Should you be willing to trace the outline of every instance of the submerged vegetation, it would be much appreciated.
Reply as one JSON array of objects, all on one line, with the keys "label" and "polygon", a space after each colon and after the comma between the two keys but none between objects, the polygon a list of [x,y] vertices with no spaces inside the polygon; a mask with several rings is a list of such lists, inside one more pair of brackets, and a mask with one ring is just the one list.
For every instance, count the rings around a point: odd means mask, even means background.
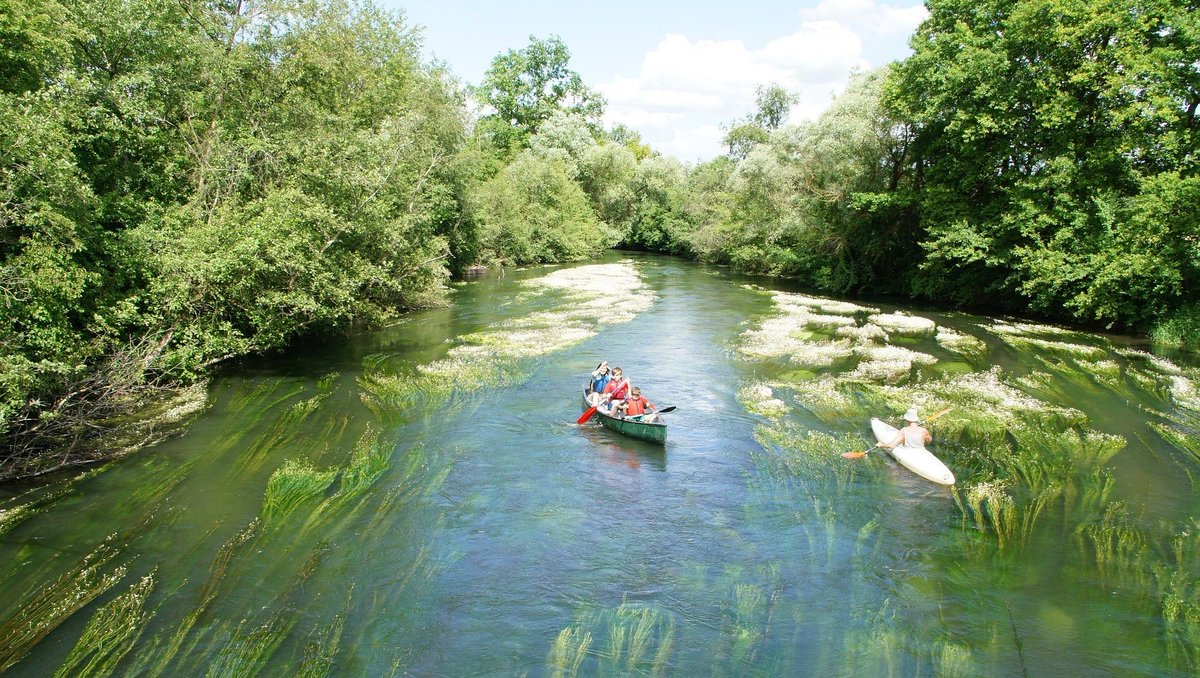
[{"label": "submerged vegetation", "polygon": [[[863,473],[878,474],[878,462],[845,460],[840,452],[871,449],[860,434],[870,416],[892,417],[914,405],[925,415],[949,407],[949,414],[931,423],[936,451],[959,477],[947,500],[962,514],[961,528],[983,537],[966,542],[962,557],[991,569],[1072,525],[1079,556],[1068,566],[1109,586],[1120,584],[1132,601],[1156,619],[1174,668],[1187,672],[1200,668],[1185,642],[1196,635],[1200,616],[1187,617],[1196,600],[1193,528],[1168,525],[1148,529],[1132,519],[1126,504],[1113,499],[1114,482],[1109,463],[1128,445],[1127,437],[1099,430],[1083,410],[1057,404],[1069,401],[1087,409],[1108,399],[1157,403],[1148,426],[1181,453],[1196,455],[1195,371],[1142,352],[1120,349],[1093,336],[1049,326],[1000,322],[950,330],[932,318],[853,310],[851,331],[827,332],[832,323],[817,312],[819,300],[774,292],[774,311],[747,328],[737,342],[736,355],[757,366],[758,376],[739,390],[739,402],[761,418],[756,437],[763,450],[753,456],[760,490],[810,508],[795,512],[814,556],[835,565],[837,533],[874,533],[877,524],[862,521]],[[955,675],[972,675],[979,657],[951,642],[930,653],[929,663]],[[1007,345],[1030,357],[1041,370],[1013,372],[983,360],[997,345]],[[899,639],[882,630],[872,643],[880,648],[882,665],[895,672]],[[948,372],[937,369],[941,361],[968,359],[964,369]],[[835,350],[838,360],[814,360]]]}]

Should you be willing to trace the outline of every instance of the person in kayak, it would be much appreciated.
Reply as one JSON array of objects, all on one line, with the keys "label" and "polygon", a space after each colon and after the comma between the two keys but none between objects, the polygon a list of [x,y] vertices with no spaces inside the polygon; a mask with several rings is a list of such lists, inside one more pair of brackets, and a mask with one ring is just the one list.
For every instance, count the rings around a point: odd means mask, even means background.
[{"label": "person in kayak", "polygon": [[622,411],[625,416],[631,418],[637,417],[644,421],[650,422],[657,421],[658,417],[655,413],[658,407],[641,395],[640,387],[633,386],[630,390],[630,396],[625,402]]},{"label": "person in kayak", "polygon": [[899,430],[897,437],[891,443],[882,445],[888,450],[902,444],[907,447],[916,448],[921,448],[932,442],[932,435],[927,429],[920,425],[917,409],[913,406],[905,413],[904,418],[908,425]]}]

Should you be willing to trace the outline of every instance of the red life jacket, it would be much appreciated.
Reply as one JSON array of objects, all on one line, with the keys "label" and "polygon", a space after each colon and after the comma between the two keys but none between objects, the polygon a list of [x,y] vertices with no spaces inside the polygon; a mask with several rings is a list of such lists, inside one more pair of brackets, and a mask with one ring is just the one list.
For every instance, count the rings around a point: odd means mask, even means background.
[{"label": "red life jacket", "polygon": [[611,394],[613,400],[622,399],[624,398],[629,386],[629,379],[622,377],[621,381],[610,381],[604,390],[604,394]]}]

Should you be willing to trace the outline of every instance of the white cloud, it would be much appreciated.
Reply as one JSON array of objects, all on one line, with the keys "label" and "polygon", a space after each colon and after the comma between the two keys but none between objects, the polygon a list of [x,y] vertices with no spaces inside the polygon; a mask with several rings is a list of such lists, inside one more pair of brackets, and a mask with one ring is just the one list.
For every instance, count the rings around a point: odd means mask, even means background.
[{"label": "white cloud", "polygon": [[608,100],[605,124],[621,123],[639,131],[650,146],[685,161],[711,158],[722,153],[720,125],[753,113],[755,86],[777,83],[800,96],[800,102],[792,111],[792,121],[815,119],[844,88],[853,69],[867,69],[907,53],[906,41],[927,13],[923,5],[893,6],[870,0],[823,0],[816,7],[799,11],[796,31],[774,39],[760,49],[751,49],[739,40],[719,41],[692,38],[676,33],[668,34],[644,58],[637,78],[618,78],[597,87]]},{"label": "white cloud", "polygon": [[822,0],[816,7],[801,10],[799,14],[802,21],[807,22],[826,20],[834,21],[865,38],[868,43],[881,46],[886,44],[904,46],[908,38],[928,15],[927,9],[921,3],[905,6],[897,6],[878,3],[874,0]]}]

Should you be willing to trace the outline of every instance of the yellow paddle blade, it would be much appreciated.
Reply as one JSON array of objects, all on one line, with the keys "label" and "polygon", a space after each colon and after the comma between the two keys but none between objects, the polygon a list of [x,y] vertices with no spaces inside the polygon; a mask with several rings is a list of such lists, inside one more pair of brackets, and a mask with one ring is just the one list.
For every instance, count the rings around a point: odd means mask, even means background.
[{"label": "yellow paddle blade", "polygon": [[854,452],[850,452],[842,453],[841,457],[842,456],[848,459],[859,459],[865,456],[868,453],[865,451],[856,451]]},{"label": "yellow paddle blade", "polygon": [[928,423],[950,412],[954,408],[948,407],[926,418],[923,423]]}]

